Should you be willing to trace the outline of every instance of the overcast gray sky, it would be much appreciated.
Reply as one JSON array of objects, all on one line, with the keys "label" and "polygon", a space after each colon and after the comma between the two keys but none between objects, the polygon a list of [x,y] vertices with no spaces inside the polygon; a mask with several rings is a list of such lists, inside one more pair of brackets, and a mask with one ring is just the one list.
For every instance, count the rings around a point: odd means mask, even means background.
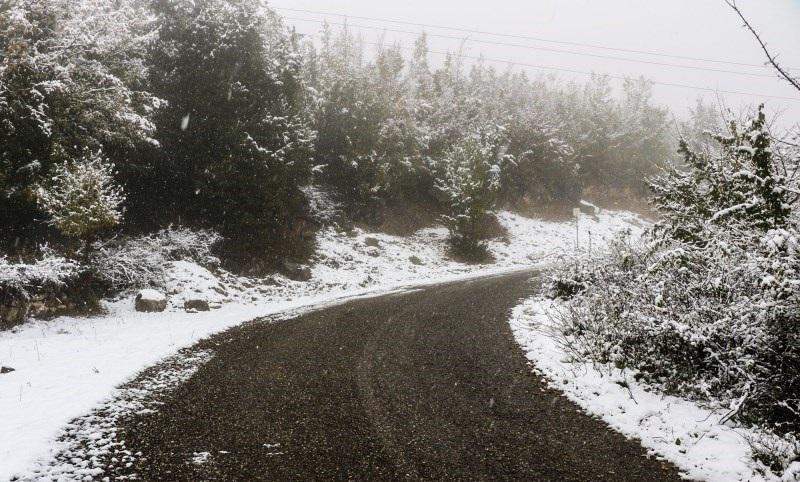
[{"label": "overcast gray sky", "polygon": [[[752,36],[741,27],[741,22],[722,0],[396,0],[275,0],[270,3],[302,33],[319,34],[321,19],[342,22],[339,16],[295,12],[279,9],[284,7],[436,25],[560,41],[740,63],[763,65],[765,58]],[[350,25],[378,27],[361,30],[365,41],[375,41],[383,34],[388,41],[397,40],[410,47],[415,35],[388,31],[382,33],[381,28],[459,37],[639,60],[766,75],[768,78],[639,63],[518,47],[469,42],[465,43],[465,54],[512,62],[625,76],[643,75],[657,82],[685,84],[700,87],[760,94],[756,96],[722,94],[728,104],[733,109],[765,100],[770,109],[784,111],[782,125],[800,122],[800,93],[773,76],[772,69],[678,59],[585,47],[405,25],[353,18],[348,18]],[[738,0],[739,5],[783,64],[800,75],[800,0]],[[671,106],[679,116],[699,95],[715,99],[717,94],[658,84],[655,88],[656,101]],[[457,50],[461,40],[430,37],[430,50]],[[559,76],[566,79],[587,79],[585,75],[561,72]],[[785,96],[795,100],[767,99],[759,95]],[[521,66],[534,74],[539,70]],[[442,57],[432,53],[433,62]]]}]

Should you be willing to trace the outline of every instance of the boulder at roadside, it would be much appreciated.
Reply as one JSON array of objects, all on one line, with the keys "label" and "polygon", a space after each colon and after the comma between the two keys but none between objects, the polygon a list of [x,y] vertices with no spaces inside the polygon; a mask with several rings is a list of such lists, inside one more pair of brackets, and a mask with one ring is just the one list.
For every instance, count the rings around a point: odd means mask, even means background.
[{"label": "boulder at roadside", "polygon": [[135,309],[139,312],[161,312],[165,310],[167,305],[167,300],[166,295],[156,290],[150,289],[144,289],[138,293],[135,299]]}]

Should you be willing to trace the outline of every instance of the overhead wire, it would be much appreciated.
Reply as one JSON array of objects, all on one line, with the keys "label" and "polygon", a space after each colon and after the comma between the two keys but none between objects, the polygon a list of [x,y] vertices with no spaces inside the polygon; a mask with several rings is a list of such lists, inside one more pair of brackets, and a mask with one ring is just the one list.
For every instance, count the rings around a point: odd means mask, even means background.
[{"label": "overhead wire", "polygon": [[[540,70],[545,70],[591,76],[598,75],[603,75],[611,79],[628,81],[631,77],[604,73],[593,72],[520,62],[493,58],[482,56],[472,56],[461,53],[455,54],[452,52],[439,51],[427,49],[427,53],[448,56],[455,55],[460,58],[482,61],[506,64],[512,66],[525,67]],[[657,85],[723,94],[737,95],[770,99],[794,101],[800,101],[800,97],[793,97],[768,94],[763,94],[733,90],[728,90],[709,87],[704,87],[681,83],[651,80],[647,80],[654,85]],[[371,45],[381,47],[386,47],[385,43],[362,41],[360,42],[366,45]],[[312,37],[320,37],[320,34],[303,34]],[[408,47],[397,47],[407,51]]]},{"label": "overhead wire", "polygon": [[401,20],[387,18],[353,15],[345,13],[283,7],[273,5],[270,7],[276,10],[353,19],[412,26],[424,28],[447,30],[471,34],[487,35],[497,37],[541,42],[620,52],[702,62],[761,68],[771,68],[764,64],[759,64],[707,58],[661,52],[656,51],[616,47],[598,44],[558,40],[534,36],[494,32],[482,30]]},{"label": "overhead wire", "polygon": [[679,68],[737,75],[774,79],[778,79],[776,75],[771,75],[711,68],[662,62],[626,58],[622,57],[588,53],[518,44],[491,41],[422,32],[384,28],[385,27],[360,25],[343,22],[332,22],[325,20],[308,19],[292,17],[284,17],[285,20],[323,24],[327,23],[331,25],[344,26],[360,29],[366,29],[413,35],[420,35],[424,34],[431,37],[465,41],[471,43],[477,43],[534,50],[583,56],[651,65]]}]

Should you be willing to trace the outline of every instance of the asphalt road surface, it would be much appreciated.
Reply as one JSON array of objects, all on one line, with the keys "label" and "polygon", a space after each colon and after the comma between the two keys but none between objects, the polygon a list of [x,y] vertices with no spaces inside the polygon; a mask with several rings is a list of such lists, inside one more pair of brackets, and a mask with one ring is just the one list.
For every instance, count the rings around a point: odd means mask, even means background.
[{"label": "asphalt road surface", "polygon": [[645,449],[585,414],[535,375],[514,341],[507,322],[509,310],[537,288],[530,272],[429,287],[407,293],[354,301],[276,323],[252,323],[211,339],[217,355],[166,400],[157,412],[131,420],[119,430],[128,447],[143,454],[129,471],[145,481],[472,480],[579,481],[680,481],[676,468],[645,456]]}]

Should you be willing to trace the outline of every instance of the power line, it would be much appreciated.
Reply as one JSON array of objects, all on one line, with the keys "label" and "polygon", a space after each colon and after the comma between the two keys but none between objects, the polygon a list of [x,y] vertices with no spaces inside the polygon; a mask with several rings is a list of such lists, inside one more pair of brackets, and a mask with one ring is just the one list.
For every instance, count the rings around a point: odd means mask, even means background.
[{"label": "power line", "polygon": [[350,15],[340,13],[272,6],[272,9],[319,15],[324,15],[395,24],[455,31],[459,32],[535,41],[582,47],[621,52],[655,56],[669,58],[749,67],[764,68],[769,68],[762,64],[755,64],[678,55],[652,51],[612,47],[595,44],[563,41],[531,36],[508,34],[463,28],[382,18]]},{"label": "power line", "polygon": [[[566,50],[494,41],[481,40],[436,34],[425,33],[425,35],[432,37],[464,41],[468,42],[543,51],[614,60],[643,64],[671,67],[703,71],[738,75],[773,79],[777,79],[775,75],[770,75],[693,66],[654,61],[640,60],[621,57],[572,51]],[[344,22],[330,22],[326,20],[307,19],[292,17],[283,17],[287,20],[322,24],[327,23],[332,25],[352,27],[358,29],[368,29],[398,33],[416,35],[420,35],[423,33],[413,31],[392,29],[383,27],[351,24]]]},{"label": "power line", "polygon": [[[773,99],[795,101],[800,101],[800,98],[748,92],[728,90],[723,90],[714,88],[697,86],[686,84],[658,81],[650,81],[652,84],[657,85],[717,93],[735,95]],[[458,53],[458,57],[462,58],[506,64],[531,68],[541,70],[547,70],[592,76],[598,73],[592,72],[517,62],[480,56],[471,56]],[[629,78],[622,76],[609,74],[603,74],[612,79],[619,80],[629,80]],[[371,45],[381,47],[385,47],[384,43],[361,41],[364,45]],[[447,56],[453,53],[432,50],[428,50],[428,53]],[[312,37],[322,37],[318,34],[305,34]],[[407,51],[408,47],[397,47]]]}]

